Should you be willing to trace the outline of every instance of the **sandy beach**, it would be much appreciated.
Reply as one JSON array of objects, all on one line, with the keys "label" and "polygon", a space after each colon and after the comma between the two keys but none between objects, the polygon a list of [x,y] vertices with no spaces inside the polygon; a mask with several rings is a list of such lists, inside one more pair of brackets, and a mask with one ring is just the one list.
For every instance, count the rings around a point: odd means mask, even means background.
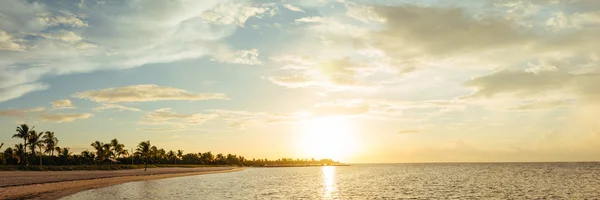
[{"label": "sandy beach", "polygon": [[150,180],[184,176],[218,173],[230,172],[242,170],[242,168],[226,167],[207,167],[203,168],[149,168],[147,172],[142,169],[107,171],[10,171],[0,171],[0,199],[56,199],[85,190],[103,187],[128,182]]}]

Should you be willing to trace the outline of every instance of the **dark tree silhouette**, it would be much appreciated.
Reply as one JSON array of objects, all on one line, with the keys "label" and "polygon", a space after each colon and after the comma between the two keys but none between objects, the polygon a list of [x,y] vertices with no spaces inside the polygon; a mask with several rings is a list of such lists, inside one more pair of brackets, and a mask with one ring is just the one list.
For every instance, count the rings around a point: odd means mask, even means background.
[{"label": "dark tree silhouette", "polygon": [[[20,138],[24,140],[23,146],[25,147],[27,146],[27,142],[29,138],[30,132],[34,130],[32,129],[35,127],[29,128],[30,127],[26,124],[22,124],[16,128],[16,132],[18,132],[11,137],[16,138]],[[24,164],[27,165],[29,164],[27,156],[25,156],[25,160]],[[25,148],[25,152],[26,154],[26,150]],[[22,156],[24,155],[19,155]]]},{"label": "dark tree silhouette", "polygon": [[136,154],[141,157],[143,158],[145,166],[144,171],[146,171],[148,165],[149,159],[152,153],[152,150],[151,150],[153,146],[151,147],[150,141],[146,141],[139,143],[137,148],[136,150]]},{"label": "dark tree silhouette", "polygon": [[43,140],[45,144],[46,148],[46,149],[45,153],[49,153],[52,157],[54,154],[55,148],[58,144],[58,140],[55,136],[54,132],[48,131],[46,131],[43,137]]},{"label": "dark tree silhouette", "polygon": [[29,135],[28,143],[32,152],[32,156],[34,157],[36,156],[36,152],[35,151],[36,147],[39,148],[39,154],[40,166],[42,166],[42,147],[44,147],[44,142],[42,139],[43,131],[39,133],[37,133],[33,130],[32,130]]}]

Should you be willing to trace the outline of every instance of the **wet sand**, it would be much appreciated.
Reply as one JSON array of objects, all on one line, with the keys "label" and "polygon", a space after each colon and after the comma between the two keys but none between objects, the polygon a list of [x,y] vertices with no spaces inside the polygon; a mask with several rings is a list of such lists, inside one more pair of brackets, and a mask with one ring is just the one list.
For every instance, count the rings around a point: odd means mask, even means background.
[{"label": "wet sand", "polygon": [[159,179],[175,177],[196,175],[218,173],[230,172],[242,170],[242,168],[226,167],[208,167],[204,168],[149,168],[147,172],[142,169],[107,171],[45,171],[37,172],[25,171],[0,171],[0,199],[56,199],[85,190],[99,188],[129,182]]}]

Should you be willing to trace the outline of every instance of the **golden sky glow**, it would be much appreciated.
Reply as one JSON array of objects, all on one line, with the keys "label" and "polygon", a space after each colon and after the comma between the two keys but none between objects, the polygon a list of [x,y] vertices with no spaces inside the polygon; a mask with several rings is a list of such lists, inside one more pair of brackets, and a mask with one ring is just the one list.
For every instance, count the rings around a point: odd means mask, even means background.
[{"label": "golden sky glow", "polygon": [[390,1],[308,0],[298,1],[227,0],[219,1],[151,1],[117,2],[85,1],[73,3],[42,1],[5,0],[0,9],[0,127],[4,127],[0,140],[9,146],[20,141],[11,138],[14,127],[24,122],[41,130],[53,130],[60,141],[59,146],[71,147],[75,153],[90,148],[89,143],[117,138],[129,148],[146,139],[165,149],[182,149],[188,152],[210,151],[243,155],[247,158],[332,158],[347,162],[441,162],[464,161],[587,161],[600,159],[600,39],[600,0],[574,0]]}]

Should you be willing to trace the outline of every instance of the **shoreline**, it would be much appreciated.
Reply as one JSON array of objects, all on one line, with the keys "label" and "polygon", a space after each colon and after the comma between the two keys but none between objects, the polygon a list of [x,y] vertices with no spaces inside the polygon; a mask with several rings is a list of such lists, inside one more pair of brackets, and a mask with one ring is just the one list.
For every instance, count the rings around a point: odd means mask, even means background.
[{"label": "shoreline", "polygon": [[[161,173],[159,168],[155,173],[148,173],[137,170],[129,174],[117,175],[109,177],[105,177],[84,179],[79,179],[48,182],[43,182],[15,185],[8,185],[4,187],[0,187],[0,199],[57,199],[77,193],[82,191],[110,186],[130,182],[143,181],[188,176],[234,172],[244,170],[244,168],[231,167],[222,169],[196,168],[196,170],[186,170],[182,172],[169,171]],[[50,174],[55,172],[44,172]],[[16,176],[13,178],[17,179],[20,177]]]}]

